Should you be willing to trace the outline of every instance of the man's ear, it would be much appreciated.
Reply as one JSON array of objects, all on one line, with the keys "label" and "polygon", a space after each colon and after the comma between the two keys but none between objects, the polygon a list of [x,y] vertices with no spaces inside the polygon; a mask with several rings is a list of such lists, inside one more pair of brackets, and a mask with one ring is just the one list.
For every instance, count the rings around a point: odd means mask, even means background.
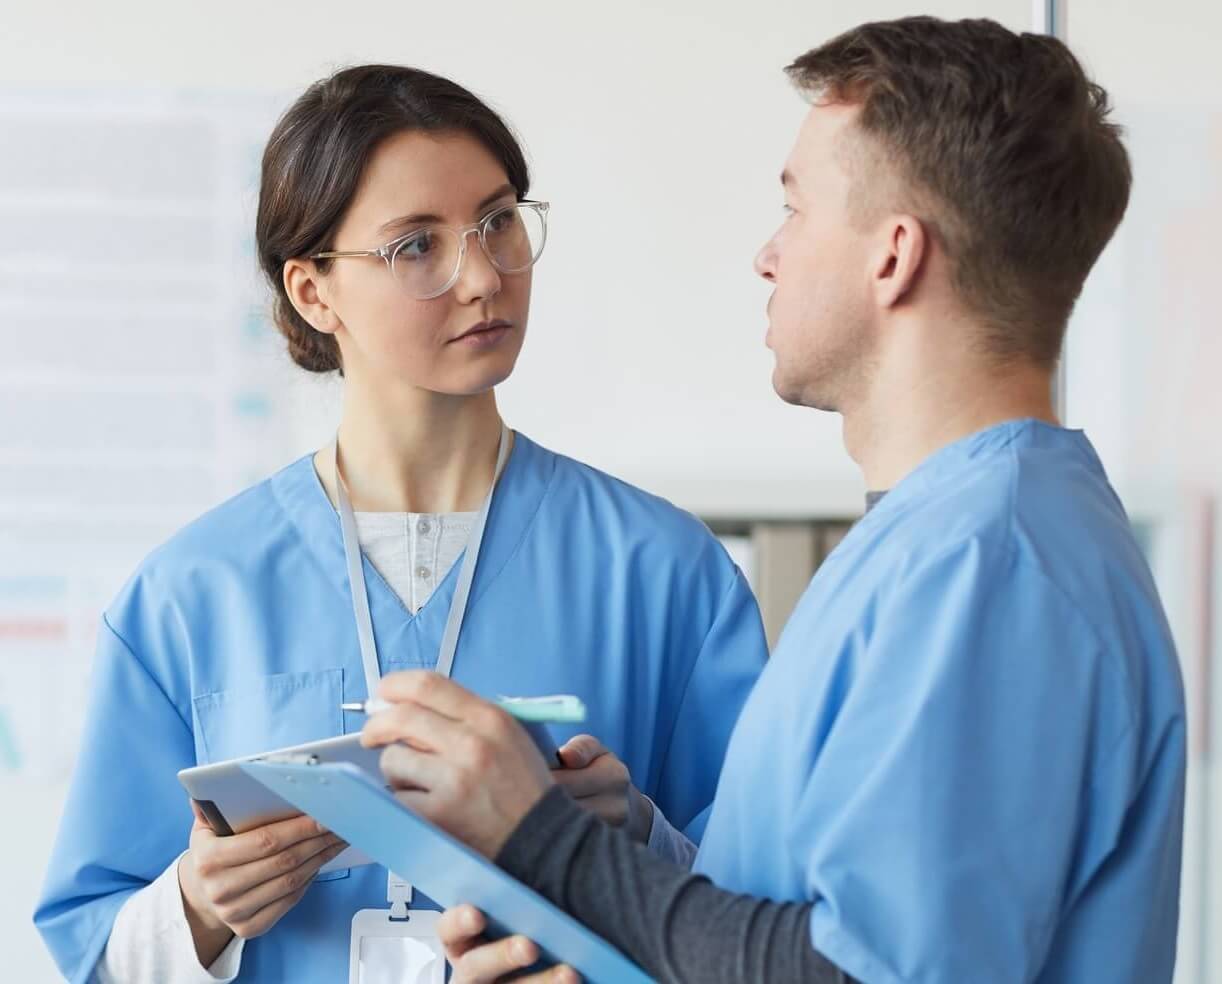
[{"label": "man's ear", "polygon": [[916,216],[899,214],[888,218],[885,223],[872,273],[872,280],[877,304],[881,307],[893,307],[903,301],[914,289],[926,258],[929,245],[928,234],[922,222]]}]

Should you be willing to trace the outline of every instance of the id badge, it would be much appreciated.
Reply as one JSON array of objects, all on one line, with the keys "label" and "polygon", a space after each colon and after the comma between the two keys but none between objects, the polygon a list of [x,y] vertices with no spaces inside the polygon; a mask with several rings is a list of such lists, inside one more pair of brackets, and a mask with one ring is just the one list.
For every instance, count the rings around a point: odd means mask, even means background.
[{"label": "id badge", "polygon": [[390,909],[364,909],[353,916],[351,931],[349,984],[445,984],[446,958],[436,928],[441,913],[428,910],[410,910],[407,919],[391,919]]}]

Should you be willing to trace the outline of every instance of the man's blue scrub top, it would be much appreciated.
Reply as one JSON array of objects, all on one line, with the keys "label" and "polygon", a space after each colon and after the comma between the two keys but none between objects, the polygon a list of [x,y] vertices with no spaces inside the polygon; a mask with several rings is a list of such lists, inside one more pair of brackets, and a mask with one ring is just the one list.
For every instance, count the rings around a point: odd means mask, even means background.
[{"label": "man's blue scrub top", "polygon": [[800,602],[744,712],[733,738],[696,869],[726,888],[783,900],[814,901],[810,937],[815,948],[861,982],[1135,984],[1169,981],[1174,961],[1185,771],[1185,708],[1175,650],[1151,575],[1093,448],[1082,434],[1027,420],[1006,423],[963,440],[933,455],[867,514],[822,566]]}]

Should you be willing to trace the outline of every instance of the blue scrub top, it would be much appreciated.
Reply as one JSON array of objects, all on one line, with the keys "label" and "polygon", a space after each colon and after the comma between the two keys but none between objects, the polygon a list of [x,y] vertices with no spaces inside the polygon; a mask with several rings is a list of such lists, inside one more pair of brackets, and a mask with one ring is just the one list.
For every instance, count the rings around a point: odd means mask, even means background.
[{"label": "blue scrub top", "polygon": [[1082,434],[1027,420],[1006,423],[960,441],[932,456],[866,515],[822,566],[801,600],[736,727],[696,868],[725,888],[778,899],[812,901],[811,938],[816,949],[865,984],[991,982],[1169,982],[1174,960],[1185,771],[1185,724],[1182,688],[1173,643],[1151,575],[1093,448]]},{"label": "blue scrub top", "polygon": [[[308,457],[200,519],[152,554],[104,614],[82,747],[35,922],[63,972],[72,982],[86,981],[125,899],[158,876],[186,848],[193,815],[175,773],[182,768],[361,729],[363,717],[340,711],[340,704],[367,696],[338,521]],[[589,720],[579,728],[555,728],[558,740],[584,730],[597,736],[627,764],[635,784],[691,839],[701,837],[731,729],[767,655],[755,598],[723,548],[697,519],[647,494],[519,437],[497,489],[453,669],[454,679],[483,695],[574,693],[586,702]],[[386,874],[380,866],[367,866],[318,877],[299,904],[268,932],[245,946],[240,981],[346,981],[351,917],[360,908],[386,908]],[[458,564],[414,618],[367,560],[364,567],[382,672],[434,666],[454,588]]]}]

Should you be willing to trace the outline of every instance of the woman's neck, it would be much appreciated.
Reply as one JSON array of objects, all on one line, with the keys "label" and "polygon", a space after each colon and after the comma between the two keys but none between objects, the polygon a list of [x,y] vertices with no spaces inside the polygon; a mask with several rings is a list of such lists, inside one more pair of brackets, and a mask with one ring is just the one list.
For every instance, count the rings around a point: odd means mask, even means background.
[{"label": "woman's neck", "polygon": [[[354,511],[442,513],[478,510],[492,485],[502,425],[493,391],[471,396],[449,396],[417,390],[390,401],[373,399],[349,386],[346,390],[338,436],[340,465]],[[332,502],[336,502],[332,445],[315,454],[315,467]]]}]

